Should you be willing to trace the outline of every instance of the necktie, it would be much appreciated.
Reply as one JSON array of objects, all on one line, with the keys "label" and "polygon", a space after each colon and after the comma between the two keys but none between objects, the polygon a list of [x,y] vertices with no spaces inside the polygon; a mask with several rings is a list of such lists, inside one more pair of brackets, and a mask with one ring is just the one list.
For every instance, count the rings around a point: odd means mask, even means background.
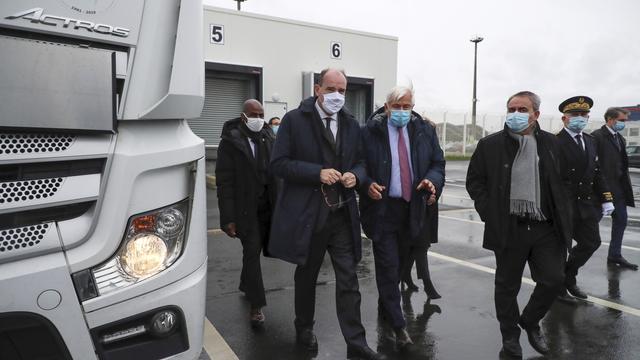
[{"label": "necktie", "polygon": [[330,126],[332,119],[331,117],[327,117],[326,119],[325,117],[326,128],[330,137],[333,142],[335,142],[335,138],[332,131]]},{"label": "necktie", "polygon": [[250,140],[253,145],[252,149],[254,157],[255,158],[257,159],[258,155],[258,143],[257,139],[251,138],[250,139]]},{"label": "necktie", "polygon": [[402,128],[398,128],[398,151],[400,170],[401,185],[401,189],[402,197],[405,201],[410,202],[411,198],[411,179],[409,159],[406,145]]},{"label": "necktie", "polygon": [[574,136],[576,140],[578,145],[579,145],[580,149],[584,151],[585,149],[582,139],[581,135],[579,134]]},{"label": "necktie", "polygon": [[616,132],[613,136],[617,147],[620,152],[622,149],[622,147],[619,134],[617,133]]}]

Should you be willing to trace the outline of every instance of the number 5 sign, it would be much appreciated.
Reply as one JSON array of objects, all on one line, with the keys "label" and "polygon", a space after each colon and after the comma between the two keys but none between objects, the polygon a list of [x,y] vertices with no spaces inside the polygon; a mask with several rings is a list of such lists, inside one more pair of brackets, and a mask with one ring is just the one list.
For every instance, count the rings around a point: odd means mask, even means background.
[{"label": "number 5 sign", "polygon": [[214,44],[223,45],[224,45],[224,25],[210,24],[210,43]]},{"label": "number 5 sign", "polygon": [[342,51],[341,43],[339,42],[331,42],[330,54],[331,58],[336,59],[341,59]]}]

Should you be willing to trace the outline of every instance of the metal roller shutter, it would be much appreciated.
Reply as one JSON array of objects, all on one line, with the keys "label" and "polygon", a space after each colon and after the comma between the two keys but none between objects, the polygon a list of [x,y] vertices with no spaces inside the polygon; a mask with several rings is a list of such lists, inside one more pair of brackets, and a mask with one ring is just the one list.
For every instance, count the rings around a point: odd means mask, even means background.
[{"label": "metal roller shutter", "polygon": [[208,76],[205,80],[205,99],[201,117],[187,121],[194,132],[194,133],[204,139],[206,145],[212,145],[217,146],[220,141],[220,137],[223,125],[226,121],[237,117],[241,114],[243,102],[251,97],[251,81],[248,79],[232,79],[227,77],[223,78],[214,76]]}]

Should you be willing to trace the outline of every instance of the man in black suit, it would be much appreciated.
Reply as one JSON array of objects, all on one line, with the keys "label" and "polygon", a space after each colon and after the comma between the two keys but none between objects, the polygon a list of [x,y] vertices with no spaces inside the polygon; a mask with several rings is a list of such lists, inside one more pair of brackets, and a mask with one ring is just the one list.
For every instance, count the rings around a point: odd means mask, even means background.
[{"label": "man in black suit", "polygon": [[613,201],[615,209],[612,214],[612,225],[611,238],[607,260],[608,264],[638,271],[638,265],[628,262],[621,254],[622,239],[627,223],[627,206],[634,207],[635,203],[628,168],[628,159],[626,151],[626,141],[620,133],[624,128],[629,115],[628,110],[612,107],[607,110],[604,116],[606,124],[591,134],[597,139],[598,155],[602,173],[606,179],[613,196]]},{"label": "man in black suit", "polygon": [[[566,216],[570,211],[566,194],[568,185],[560,171],[559,148],[556,136],[540,129],[537,120],[540,114],[540,98],[532,92],[522,91],[511,96],[508,100],[506,122],[503,130],[485,137],[479,141],[468,168],[466,186],[478,213],[485,224],[483,242],[483,247],[494,251],[496,259],[495,286],[495,299],[496,313],[502,335],[502,354],[511,357],[522,357],[522,349],[519,343],[520,329],[518,325],[526,331],[532,347],[542,354],[550,351],[539,324],[563,288],[564,276],[563,266],[567,247],[570,243],[571,218]],[[535,288],[525,308],[520,314],[517,299],[524,268],[527,263],[536,282]]]},{"label": "man in black suit", "polygon": [[597,146],[594,138],[590,135],[582,132],[588,122],[590,110],[593,105],[592,99],[585,96],[576,96],[563,101],[559,106],[559,111],[563,113],[562,120],[565,126],[557,135],[561,150],[562,168],[571,184],[570,200],[573,214],[572,236],[577,245],[570,249],[568,258],[565,268],[565,281],[566,291],[561,294],[561,299],[573,300],[567,292],[577,298],[586,299],[587,295],[577,285],[576,278],[579,268],[585,264],[601,244],[599,232],[599,221],[602,216],[610,215],[614,208],[611,195],[601,174],[598,161]]},{"label": "man in black suit", "polygon": [[343,109],[348,80],[342,71],[327,69],[321,72],[318,84],[314,86],[315,96],[303,100],[298,108],[289,112],[283,117],[272,153],[271,165],[275,175],[283,179],[283,187],[278,197],[272,223],[269,251],[271,255],[297,265],[295,273],[295,324],[298,343],[313,352],[317,351],[318,345],[313,331],[315,308],[315,294],[317,277],[326,252],[330,254],[336,278],[336,304],[339,323],[347,345],[347,357],[351,359],[379,359],[384,358],[368,347],[360,315],[361,298],[356,270],[356,266],[361,257],[361,240],[359,218],[354,189],[365,176],[365,169],[360,147],[360,128],[353,116]]}]

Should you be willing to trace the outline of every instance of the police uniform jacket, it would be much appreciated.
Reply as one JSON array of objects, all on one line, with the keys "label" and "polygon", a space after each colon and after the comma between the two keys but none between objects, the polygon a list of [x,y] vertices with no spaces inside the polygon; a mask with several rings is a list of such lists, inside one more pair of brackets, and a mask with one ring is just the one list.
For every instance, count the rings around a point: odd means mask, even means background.
[{"label": "police uniform jacket", "polygon": [[601,211],[601,204],[604,202],[612,201],[612,197],[605,180],[601,173],[598,158],[596,141],[592,136],[583,132],[582,140],[585,146],[584,151],[577,143],[568,132],[563,129],[556,135],[559,142],[562,165],[562,169],[566,172],[564,176],[569,179],[571,185],[569,194],[573,207],[573,216],[582,219],[592,219],[597,221],[600,217]]}]

